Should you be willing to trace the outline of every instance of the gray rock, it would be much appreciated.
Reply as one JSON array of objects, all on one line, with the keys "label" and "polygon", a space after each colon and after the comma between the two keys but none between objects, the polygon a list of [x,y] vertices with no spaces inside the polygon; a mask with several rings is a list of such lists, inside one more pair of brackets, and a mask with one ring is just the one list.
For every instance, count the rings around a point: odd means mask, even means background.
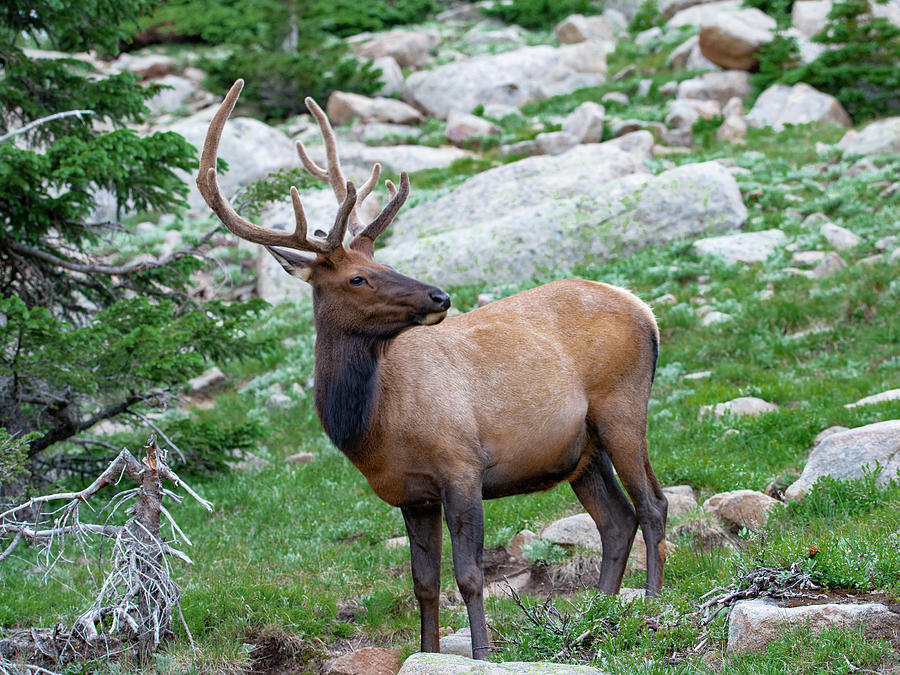
[{"label": "gray rock", "polygon": [[644,161],[652,159],[654,155],[655,139],[652,133],[646,130],[639,130],[626,133],[611,140],[604,142],[604,147],[615,148],[635,155]]},{"label": "gray rock", "polygon": [[538,154],[545,155],[559,155],[566,152],[579,144],[579,139],[575,136],[565,131],[557,131],[555,132],[546,132],[538,134],[534,140],[538,150]]},{"label": "gray rock", "polygon": [[562,21],[555,27],[555,33],[560,44],[574,44],[590,40],[609,42],[614,45],[616,40],[614,27],[604,16],[596,16],[586,17],[580,14],[573,14]]},{"label": "gray rock", "polygon": [[404,87],[404,77],[400,66],[394,58],[386,55],[373,60],[374,67],[381,70],[381,74],[379,79],[382,83],[382,87],[377,93],[382,96],[390,96],[396,94],[402,94]]},{"label": "gray rock", "polygon": [[703,4],[707,4],[709,0],[661,0],[659,3],[659,11],[667,20],[670,19],[680,12],[692,7]]},{"label": "gray rock", "polygon": [[741,416],[756,416],[761,414],[778,410],[777,405],[756,397],[739,397],[729,401],[717,404],[701,406],[700,411],[700,415],[712,414],[718,418],[728,415]]},{"label": "gray rock", "polygon": [[787,238],[782,231],[774,229],[757,232],[751,232],[700,239],[694,242],[691,249],[694,254],[700,256],[711,255],[720,257],[730,263],[757,263],[765,261],[777,247],[781,245]]},{"label": "gray rock", "polygon": [[608,92],[601,97],[601,102],[606,104],[613,103],[619,104],[623,106],[627,106],[629,102],[629,96],[621,92],[617,92]]},{"label": "gray rock", "polygon": [[531,157],[478,174],[447,195],[399,214],[387,246],[380,250],[380,259],[415,277],[434,280],[446,285],[528,279],[553,270],[563,270],[581,262],[601,260],[651,245],[706,233],[734,230],[746,219],[746,211],[734,178],[718,162],[684,165],[652,177],[638,156],[604,144],[584,144],[556,157]]},{"label": "gray rock", "polygon": [[734,653],[761,651],[770,642],[784,635],[786,628],[797,626],[810,627],[815,633],[830,627],[841,627],[845,629],[853,629],[864,625],[868,631],[897,631],[900,626],[900,616],[884,605],[876,603],[856,604],[823,604],[781,608],[776,602],[766,599],[755,599],[737,602],[731,610],[728,622],[728,635],[727,652]]},{"label": "gray rock", "polygon": [[737,11],[721,12],[705,19],[701,25],[699,35],[699,44],[702,54],[712,62],[724,68],[750,71],[756,68],[758,64],[755,54],[764,45],[772,41],[776,24],[774,20],[756,8],[748,8]]},{"label": "gray rock", "polygon": [[700,76],[679,82],[677,97],[684,98],[718,101],[723,106],[732,98],[736,97],[742,99],[748,96],[750,92],[749,73],[738,70],[727,70],[727,71],[707,73]]},{"label": "gray rock", "polygon": [[883,119],[873,122],[860,131],[848,131],[837,145],[841,149],[848,153],[867,155],[894,153],[900,153],[900,116]]},{"label": "gray rock", "polygon": [[540,533],[540,537],[545,540],[561,546],[570,547],[577,546],[583,548],[593,549],[599,551],[602,547],[600,535],[595,523],[588,513],[582,513],[554,521],[543,528]]},{"label": "gray rock", "polygon": [[194,395],[207,395],[220,388],[227,382],[227,378],[220,368],[213,366],[205,371],[200,375],[188,381],[188,389]]},{"label": "gray rock", "polygon": [[831,0],[797,0],[793,3],[792,12],[792,25],[804,36],[808,38],[812,37],[821,31],[827,24],[827,16],[831,9]]},{"label": "gray rock", "polygon": [[529,102],[603,83],[607,77],[605,50],[591,41],[555,48],[545,45],[524,47],[500,54],[478,56],[410,75],[406,80],[407,98],[433,116],[445,119],[452,110],[470,111],[478,105],[497,103],[519,106]]},{"label": "gray rock", "polygon": [[680,129],[691,130],[694,124],[701,118],[709,120],[721,113],[721,105],[716,100],[704,100],[685,98],[677,98],[670,101],[668,107],[669,109],[664,122],[673,129]]},{"label": "gray rock", "polygon": [[472,658],[472,647],[470,627],[467,626],[451,634],[440,638],[439,645],[441,654],[461,656],[467,658]]},{"label": "gray rock", "polygon": [[521,662],[492,663],[473,660],[459,655],[424,653],[419,652],[408,657],[397,675],[602,675],[601,671],[590,667],[544,662],[535,662],[531,663]]},{"label": "gray rock", "polygon": [[856,479],[864,477],[863,467],[874,468],[877,462],[883,469],[878,481],[883,484],[895,477],[900,466],[900,419],[876,423],[832,434],[826,437],[813,448],[800,478],[785,491],[785,499],[795,499],[804,495],[820,477],[827,475],[843,479]]},{"label": "gray rock", "polygon": [[500,128],[492,122],[483,118],[467,113],[459,111],[450,112],[447,122],[446,131],[446,138],[457,145],[467,138],[474,137],[482,137],[492,135],[500,132]]},{"label": "gray rock", "polygon": [[693,488],[688,485],[683,485],[681,486],[672,486],[663,488],[663,492],[668,501],[668,519],[676,519],[694,510],[699,506]]},{"label": "gray rock", "polygon": [[397,536],[385,540],[384,545],[387,550],[408,549],[410,543],[407,536]]},{"label": "gray rock", "polygon": [[839,433],[850,430],[848,429],[850,428],[838,425],[837,425],[827,428],[819,433],[813,440],[813,446],[817,445],[823,441],[826,438],[837,433]]},{"label": "gray rock", "polygon": [[571,114],[566,117],[562,124],[562,131],[567,133],[574,137],[581,143],[594,143],[602,141],[604,125],[605,109],[602,105],[592,101],[586,101],[578,106]]},{"label": "gray rock", "polygon": [[482,26],[477,26],[461,37],[463,44],[478,51],[486,49],[502,47],[509,48],[523,45],[526,37],[522,29],[514,25],[498,29],[484,30]]},{"label": "gray rock", "polygon": [[265,406],[268,410],[281,409],[290,407],[293,403],[292,399],[287,395],[280,393],[274,393],[265,401]]},{"label": "gray rock", "polygon": [[700,48],[698,34],[689,38],[672,52],[666,62],[673,68],[686,68],[692,70],[718,70],[720,67],[705,57]]},{"label": "gray rock", "polygon": [[204,93],[197,84],[183,77],[170,74],[153,81],[166,87],[146,102],[152,117],[157,117],[165,113],[172,113],[184,108],[193,100],[197,99]]},{"label": "gray rock", "polygon": [[731,315],[715,310],[713,310],[704,315],[701,320],[701,325],[706,326],[722,323],[729,321],[733,318]]},{"label": "gray rock", "polygon": [[705,2],[697,3],[676,12],[668,20],[666,24],[667,29],[675,28],[683,26],[699,26],[723,13],[734,13],[743,11],[743,6],[741,0],[723,0],[716,2]]},{"label": "gray rock", "polygon": [[286,463],[296,465],[306,464],[314,462],[316,459],[316,454],[309,452],[300,452],[289,456],[285,460]]},{"label": "gray rock", "polygon": [[850,250],[862,242],[862,238],[849,230],[829,222],[822,225],[819,232],[824,236],[831,246],[840,251]]},{"label": "gray rock", "polygon": [[764,493],[751,490],[735,490],[727,492],[715,494],[704,502],[703,509],[734,527],[739,528],[745,527],[752,530],[757,530],[764,526],[773,508],[780,507],[781,503]]},{"label": "gray rock", "polygon": [[159,78],[174,72],[178,66],[175,58],[166,54],[147,52],[137,52],[131,53],[125,52],[109,64],[109,69],[114,72],[131,72],[142,78]]},{"label": "gray rock", "polygon": [[520,531],[509,540],[505,547],[507,552],[513,557],[520,558],[524,558],[524,547],[531,544],[540,539],[538,534],[526,529]]},{"label": "gray rock", "polygon": [[900,389],[893,389],[873,395],[865,397],[854,403],[846,404],[844,408],[851,408],[900,399]]},{"label": "gray rock", "polygon": [[423,121],[423,115],[411,106],[398,100],[382,97],[372,98],[358,94],[339,91],[333,91],[329,98],[326,107],[326,113],[334,125],[341,125],[349,123],[352,119],[358,119],[364,122],[381,122],[397,124],[417,124]]},{"label": "gray rock", "polygon": [[819,91],[803,82],[792,86],[782,85],[774,85],[762,93],[747,116],[748,123],[756,128],[770,126],[777,131],[782,130],[786,124],[807,124],[813,122],[827,122],[849,127],[853,125],[849,116],[839,102],[834,97]]},{"label": "gray rock", "polygon": [[413,31],[395,30],[377,35],[372,39],[354,48],[354,50],[359,56],[370,59],[375,59],[386,56],[393,57],[399,66],[406,68],[420,68],[426,65],[430,49],[436,44],[434,39],[431,35]]},{"label": "gray rock", "polygon": [[634,38],[634,44],[638,46],[645,47],[650,44],[659,40],[663,37],[663,30],[657,26],[655,26],[640,32]]},{"label": "gray rock", "polygon": [[818,279],[823,277],[841,268],[846,266],[846,264],[839,254],[833,251],[802,251],[792,254],[792,260],[793,264],[801,266],[813,267],[813,269],[808,271],[802,271],[803,275],[809,278]]}]

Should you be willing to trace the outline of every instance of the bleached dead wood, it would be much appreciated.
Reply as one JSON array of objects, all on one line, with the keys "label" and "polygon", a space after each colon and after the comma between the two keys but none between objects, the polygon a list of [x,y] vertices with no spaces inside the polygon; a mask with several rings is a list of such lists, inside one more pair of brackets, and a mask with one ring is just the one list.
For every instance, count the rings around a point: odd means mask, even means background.
[{"label": "bleached dead wood", "polygon": [[[90,551],[102,552],[105,543],[111,545],[111,558],[105,571],[101,557],[99,589],[92,605],[75,620],[70,629],[52,632],[53,663],[62,663],[75,640],[90,646],[97,644],[101,637],[115,636],[144,653],[151,651],[170,637],[172,616],[177,613],[193,646],[193,640],[181,614],[180,602],[181,590],[172,578],[169,558],[174,557],[190,565],[191,559],[176,547],[181,541],[190,546],[189,540],[163,503],[165,497],[179,504],[183,498],[163,487],[163,479],[181,488],[208,510],[213,506],[197,494],[166,465],[166,452],[159,448],[154,434],[145,447],[145,455],[140,462],[125,448],[91,485],[78,492],[64,492],[37,497],[0,513],[0,544],[11,538],[10,544],[0,554],[0,561],[9,556],[21,540],[40,548],[39,556],[47,575],[62,559],[68,542],[75,541],[88,561]],[[96,515],[105,517],[103,522],[82,522],[83,505],[94,511],[89,501],[105,488],[118,484],[125,474],[139,486],[117,492]],[[18,671],[6,670],[14,665],[3,654],[4,639],[0,644],[0,675],[11,672],[51,672],[40,666],[15,665]],[[34,651],[51,658],[43,642],[34,637]],[[128,519],[121,525],[110,524],[124,506]]]}]

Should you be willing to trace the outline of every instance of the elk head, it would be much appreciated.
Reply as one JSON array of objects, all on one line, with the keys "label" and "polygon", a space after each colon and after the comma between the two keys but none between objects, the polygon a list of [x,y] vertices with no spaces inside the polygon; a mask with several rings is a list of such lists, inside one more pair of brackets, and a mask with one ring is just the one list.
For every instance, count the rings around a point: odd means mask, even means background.
[{"label": "elk head", "polygon": [[[301,143],[297,143],[298,152],[304,165],[313,176],[329,182],[339,204],[333,227],[323,236],[311,235],[297,188],[290,190],[296,226],[292,233],[272,230],[257,226],[240,216],[222,194],[217,181],[215,164],[221,134],[241,92],[244,80],[236,80],[210,124],[201,156],[197,185],[206,202],[230,231],[242,239],[265,246],[288,273],[310,284],[313,289],[317,326],[323,323],[342,332],[379,338],[390,337],[411,326],[436,324],[444,318],[450,305],[450,297],[440,289],[405,276],[374,260],[374,242],[390,224],[408,196],[410,188],[408,174],[402,172],[399,189],[386,180],[391,199],[378,216],[365,226],[360,220],[357,207],[368,197],[378,180],[381,167],[375,163],[370,176],[358,191],[344,176],[338,157],[334,132],[323,111],[310,97],[305,103],[318,121],[325,145],[328,167],[323,169],[311,159]],[[348,229],[352,238],[347,248],[343,244]],[[309,257],[299,252],[316,254]]]}]

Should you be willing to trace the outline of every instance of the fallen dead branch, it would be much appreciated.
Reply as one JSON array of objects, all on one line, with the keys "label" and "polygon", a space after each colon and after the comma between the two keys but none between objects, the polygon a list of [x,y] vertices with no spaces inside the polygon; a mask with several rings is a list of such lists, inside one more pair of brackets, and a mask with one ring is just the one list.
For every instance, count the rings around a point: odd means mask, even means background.
[{"label": "fallen dead branch", "polygon": [[[64,492],[37,497],[0,513],[0,543],[11,538],[9,545],[0,552],[0,560],[9,556],[20,542],[24,541],[40,548],[39,559],[45,569],[45,578],[63,557],[68,543],[75,542],[88,562],[92,550],[99,555],[98,592],[91,606],[76,619],[71,627],[44,631],[33,630],[23,638],[22,632],[0,641],[0,675],[13,672],[43,673],[52,672],[41,665],[26,665],[12,661],[9,655],[29,652],[41,656],[43,662],[58,665],[74,660],[81,654],[99,649],[107,655],[133,648],[143,655],[152,651],[172,636],[171,625],[173,614],[177,614],[192,645],[193,639],[181,614],[180,589],[172,577],[170,563],[172,557],[191,565],[191,559],[175,546],[191,543],[163,503],[163,497],[180,504],[183,498],[162,485],[164,479],[181,488],[208,510],[213,508],[177,476],[166,464],[166,452],[158,447],[153,434],[145,447],[145,455],[140,462],[125,448],[90,486],[78,492]],[[89,501],[105,488],[118,484],[126,474],[138,487],[117,492],[96,515],[105,517],[102,522],[84,522],[81,517],[83,505],[94,511]],[[105,544],[112,550],[105,570],[102,556]],[[119,511],[130,517],[121,525],[113,524]],[[23,640],[32,646],[28,649],[22,649]],[[92,578],[95,574],[87,561]]]},{"label": "fallen dead branch", "polygon": [[799,562],[794,562],[789,569],[770,567],[758,567],[741,574],[736,581],[727,587],[718,587],[703,595],[699,600],[706,600],[697,611],[700,616],[700,627],[709,625],[720,612],[741,600],[763,597],[777,599],[788,599],[804,597],[811,591],[821,590],[820,586],[816,584],[812,574],[801,571]]}]

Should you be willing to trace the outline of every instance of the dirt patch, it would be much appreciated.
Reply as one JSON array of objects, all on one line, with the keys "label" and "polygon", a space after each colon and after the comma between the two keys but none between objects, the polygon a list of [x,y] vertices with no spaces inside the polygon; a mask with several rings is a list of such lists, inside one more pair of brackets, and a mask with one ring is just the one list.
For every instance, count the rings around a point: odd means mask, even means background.
[{"label": "dirt patch", "polygon": [[528,581],[518,589],[520,593],[541,597],[549,595],[560,596],[569,596],[586,588],[596,587],[599,580],[599,558],[586,555],[576,555],[559,564],[549,565],[540,562],[530,563],[511,555],[502,547],[485,549],[483,558],[485,586],[516,577],[526,572],[530,573]]},{"label": "dirt patch", "polygon": [[276,628],[271,628],[247,634],[244,643],[251,646],[249,654],[250,663],[247,673],[251,675],[314,675],[321,672],[321,665],[327,657],[322,649],[308,643],[297,636]]}]

